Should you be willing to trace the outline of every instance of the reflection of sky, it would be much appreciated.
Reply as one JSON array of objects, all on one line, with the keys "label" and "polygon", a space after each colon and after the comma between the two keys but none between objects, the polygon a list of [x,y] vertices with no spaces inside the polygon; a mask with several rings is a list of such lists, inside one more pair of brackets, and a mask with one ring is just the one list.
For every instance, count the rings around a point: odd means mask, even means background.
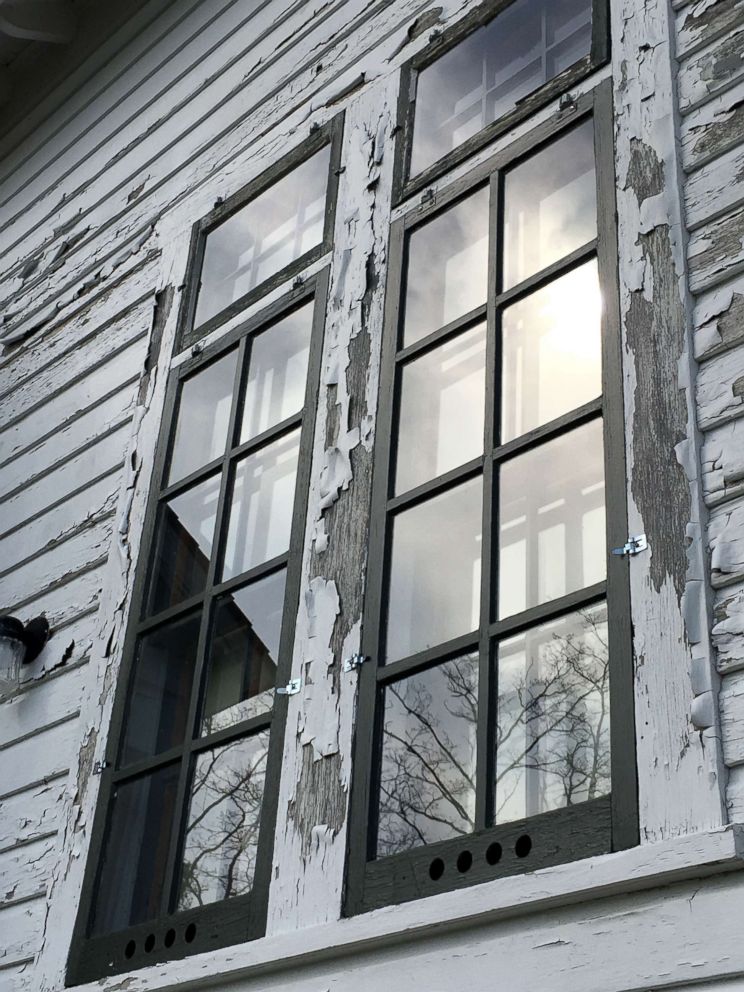
[{"label": "reflection of sky", "polygon": [[378,836],[378,854],[382,856],[468,832],[473,829],[475,798],[474,786],[476,745],[478,656],[472,653],[386,687]]},{"label": "reflection of sky", "polygon": [[519,165],[506,175],[505,183],[504,266],[504,286],[508,289],[590,241],[596,236],[596,189],[594,169],[594,138],[593,121],[589,119]]},{"label": "reflection of sky", "polygon": [[253,338],[250,344],[249,370],[245,393],[243,420],[240,439],[241,443],[261,433],[303,409],[313,308],[310,303],[281,320]]},{"label": "reflection of sky", "polygon": [[391,661],[442,643],[476,628],[479,614],[481,535],[482,481],[479,476],[400,513],[394,520],[388,603],[387,658]]},{"label": "reflection of sky", "polygon": [[174,483],[224,453],[227,435],[237,355],[238,350],[234,350],[184,382],[181,392],[176,430],[169,474],[169,484]]},{"label": "reflection of sky", "polygon": [[517,0],[488,24],[474,32],[420,73],[417,84],[415,121],[410,174],[417,174],[486,125],[512,110],[519,100],[590,52],[591,40],[591,0]]},{"label": "reflection of sky", "polygon": [[483,450],[483,431],[485,384],[485,325],[481,324],[408,364],[403,369],[397,451],[396,493],[404,492],[478,456]]},{"label": "reflection of sky", "polygon": [[487,293],[488,227],[488,188],[483,188],[412,232],[409,239],[405,303],[404,345],[411,344],[485,302]]},{"label": "reflection of sky", "polygon": [[322,241],[326,192],[331,146],[326,146],[275,183],[215,229],[207,237],[195,323],[197,327],[232,302]]},{"label": "reflection of sky", "polygon": [[504,462],[500,470],[500,502],[499,617],[503,618],[602,580],[606,573],[606,552],[604,502],[604,473],[602,420],[598,418],[568,433]]},{"label": "reflection of sky", "polygon": [[499,648],[496,774],[496,822],[504,823],[608,794],[610,790],[609,739],[610,724],[606,608],[602,606],[583,610],[504,642]]},{"label": "reflection of sky", "polygon": [[167,506],[177,519],[179,524],[198,545],[206,559],[210,558],[219,491],[220,476],[216,475],[168,501]]}]

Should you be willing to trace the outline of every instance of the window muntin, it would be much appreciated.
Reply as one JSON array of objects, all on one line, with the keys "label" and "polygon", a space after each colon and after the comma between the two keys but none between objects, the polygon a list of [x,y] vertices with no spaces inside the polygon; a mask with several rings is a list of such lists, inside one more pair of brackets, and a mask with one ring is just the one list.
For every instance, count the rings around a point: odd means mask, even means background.
[{"label": "window muntin", "polygon": [[[623,493],[605,491],[605,472],[624,456],[617,447],[618,391],[603,392],[614,350],[606,308],[598,299],[598,272],[607,278],[613,255],[610,224],[603,212],[598,239],[593,117],[577,115],[540,144],[527,140],[501,155],[487,185],[470,193],[466,179],[454,184],[448,202],[426,210],[414,206],[393,227],[392,244],[401,270],[391,272],[382,389],[394,387],[394,403],[381,409],[380,437],[392,437],[377,450],[373,527],[384,527],[386,548],[372,549],[364,647],[371,660],[363,671],[356,761],[369,764],[368,786],[355,785],[353,829],[368,839],[351,850],[348,907],[353,912],[451,887],[629,845],[636,836],[617,804],[634,808],[635,797],[626,790],[634,775],[615,771],[632,761],[632,749],[613,722],[613,748],[609,750],[609,663],[601,648],[612,642],[613,687],[614,709],[629,693],[627,627],[607,603],[609,585],[622,605],[627,577],[607,573],[607,531],[625,530]],[[433,323],[411,344],[406,337],[407,297],[416,240],[437,223],[445,245],[449,215],[458,239],[457,208],[485,190],[488,200],[488,305],[475,306],[447,323]],[[430,362],[445,343],[455,349],[487,317],[484,413],[473,416],[482,438],[465,449],[469,457],[437,460],[439,373],[434,363],[418,398],[432,416],[405,414],[415,362]],[[449,725],[463,703],[463,688],[443,690],[445,667],[459,659],[477,657],[477,679],[470,679],[467,741],[476,740],[474,770],[459,757]],[[436,683],[444,730],[440,742],[459,773],[427,777],[422,769],[443,760],[431,748],[415,706],[404,704],[411,692],[433,708],[436,695],[426,681]],[[572,391],[552,379],[545,358],[554,350],[580,348],[591,345]],[[569,218],[568,235],[541,252],[514,236],[520,224],[534,237],[556,230],[556,217]],[[552,711],[541,711],[540,691],[553,665]],[[529,175],[543,178],[546,195],[522,196]],[[559,768],[558,746],[573,746],[575,767]],[[458,802],[466,781],[474,783],[474,807]],[[531,837],[516,853],[512,829]],[[462,495],[477,490],[477,513]],[[591,822],[581,843],[570,832]],[[549,161],[560,162],[549,178],[540,176]],[[486,857],[499,844],[504,857]],[[602,294],[613,296],[611,277]],[[407,460],[400,478],[401,447]]]},{"label": "window muntin", "polygon": [[[286,699],[273,691],[289,678],[293,620],[296,609],[309,468],[309,453],[317,394],[327,275],[326,269],[204,353],[174,370],[169,386],[157,478],[162,480],[150,507],[149,581],[143,572],[137,583],[145,606],[129,632],[119,713],[113,720],[110,749],[120,740],[117,759],[105,773],[108,789],[99,815],[97,869],[86,878],[86,905],[77,924],[80,936],[71,970],[79,980],[258,936],[264,925]],[[201,415],[214,423],[222,419],[226,396],[230,414],[215,429],[200,433],[188,403],[193,398]],[[260,433],[242,441],[246,406],[259,410]],[[186,460],[182,450],[191,427],[197,439]],[[257,485],[247,466],[262,467],[264,479]],[[164,941],[175,925],[182,937]]]}]

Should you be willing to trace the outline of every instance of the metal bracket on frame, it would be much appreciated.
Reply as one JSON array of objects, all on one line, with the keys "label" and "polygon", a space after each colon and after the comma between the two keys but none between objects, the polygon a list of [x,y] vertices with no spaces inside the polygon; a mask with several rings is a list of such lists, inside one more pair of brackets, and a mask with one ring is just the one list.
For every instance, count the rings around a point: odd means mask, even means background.
[{"label": "metal bracket on frame", "polygon": [[275,693],[279,695],[285,695],[290,696],[299,693],[301,688],[301,678],[296,678],[289,681],[287,685],[283,687],[276,687]]},{"label": "metal bracket on frame", "polygon": [[344,672],[351,672],[360,667],[367,660],[367,656],[360,654],[354,654],[344,660],[343,667]]},{"label": "metal bracket on frame", "polygon": [[92,771],[94,775],[101,775],[105,769],[110,767],[111,763],[105,760],[103,761],[97,761],[94,763]]},{"label": "metal bracket on frame", "polygon": [[647,538],[645,534],[634,536],[630,536],[624,546],[612,549],[612,554],[616,556],[630,556],[635,555],[643,551],[647,550],[648,546]]}]

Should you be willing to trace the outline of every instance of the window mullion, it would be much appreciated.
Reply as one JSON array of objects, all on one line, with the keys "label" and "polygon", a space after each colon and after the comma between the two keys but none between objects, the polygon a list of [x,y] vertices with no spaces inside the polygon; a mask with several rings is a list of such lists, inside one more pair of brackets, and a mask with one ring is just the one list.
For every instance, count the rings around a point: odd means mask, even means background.
[{"label": "window mullion", "polygon": [[186,822],[191,764],[191,743],[194,735],[208,640],[212,599],[211,594],[214,585],[225,536],[225,508],[228,499],[230,480],[230,453],[236,433],[238,419],[242,405],[241,395],[248,338],[243,338],[239,344],[225,452],[222,463],[222,474],[215,518],[214,544],[207,574],[197,650],[186,729],[186,734],[175,803],[176,812],[172,826],[169,850],[161,902],[161,914],[168,914],[171,910],[177,872],[177,861],[182,845]]}]

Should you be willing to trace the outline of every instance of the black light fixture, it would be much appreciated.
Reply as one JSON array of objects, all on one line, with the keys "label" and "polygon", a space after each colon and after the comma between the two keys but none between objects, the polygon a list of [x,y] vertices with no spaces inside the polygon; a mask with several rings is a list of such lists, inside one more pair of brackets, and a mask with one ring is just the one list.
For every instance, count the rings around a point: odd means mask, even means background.
[{"label": "black light fixture", "polygon": [[16,691],[20,684],[20,677],[22,666],[31,662],[37,658],[48,639],[50,630],[48,622],[44,616],[36,617],[25,624],[16,617],[0,615],[0,695],[7,696]]}]

